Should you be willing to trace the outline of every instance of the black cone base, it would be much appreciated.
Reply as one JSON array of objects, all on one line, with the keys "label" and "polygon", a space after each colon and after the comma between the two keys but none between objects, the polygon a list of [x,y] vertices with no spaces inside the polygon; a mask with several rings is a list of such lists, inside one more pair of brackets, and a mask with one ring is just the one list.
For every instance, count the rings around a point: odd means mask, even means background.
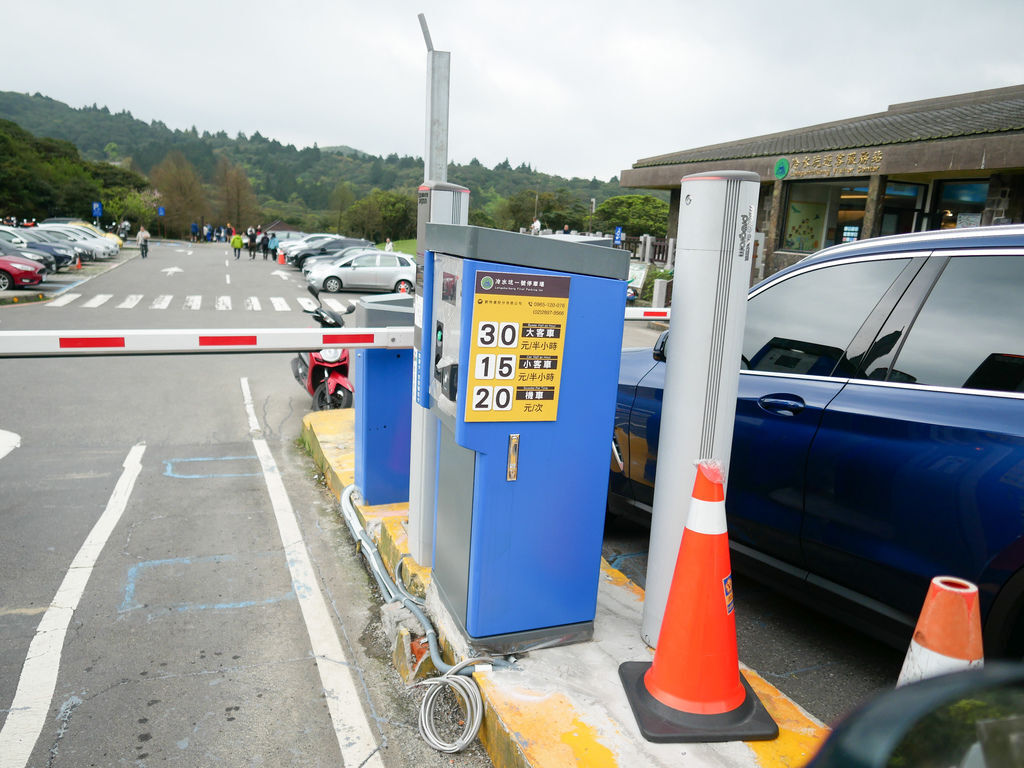
[{"label": "black cone base", "polygon": [[778,737],[778,727],[741,674],[740,679],[747,695],[743,703],[737,709],[727,713],[710,715],[689,713],[673,709],[655,699],[647,690],[643,679],[652,662],[625,662],[619,666],[619,675],[637,723],[644,738],[651,742],[666,743],[770,740]]}]

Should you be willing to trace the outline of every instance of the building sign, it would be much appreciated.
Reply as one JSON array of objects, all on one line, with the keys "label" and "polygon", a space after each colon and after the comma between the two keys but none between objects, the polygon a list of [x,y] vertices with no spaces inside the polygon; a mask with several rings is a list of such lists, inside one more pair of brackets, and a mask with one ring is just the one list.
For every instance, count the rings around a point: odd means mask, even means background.
[{"label": "building sign", "polygon": [[476,275],[472,328],[473,332],[470,356],[472,366],[467,375],[468,391],[465,422],[553,421],[557,419],[558,401],[571,277],[479,271]]},{"label": "building sign", "polygon": [[[882,150],[858,150],[846,152],[836,152],[803,156],[792,158],[780,158],[775,165],[775,178],[816,178],[861,176],[879,173],[884,156]],[[779,174],[785,167],[782,163],[788,159],[788,173]]]}]

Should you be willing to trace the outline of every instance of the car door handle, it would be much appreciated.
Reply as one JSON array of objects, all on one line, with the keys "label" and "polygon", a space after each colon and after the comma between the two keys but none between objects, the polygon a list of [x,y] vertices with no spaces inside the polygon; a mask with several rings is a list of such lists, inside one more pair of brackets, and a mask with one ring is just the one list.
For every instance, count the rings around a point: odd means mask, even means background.
[{"label": "car door handle", "polygon": [[758,403],[761,408],[767,412],[789,417],[794,416],[805,408],[805,403],[801,398],[791,395],[772,394],[759,398]]}]

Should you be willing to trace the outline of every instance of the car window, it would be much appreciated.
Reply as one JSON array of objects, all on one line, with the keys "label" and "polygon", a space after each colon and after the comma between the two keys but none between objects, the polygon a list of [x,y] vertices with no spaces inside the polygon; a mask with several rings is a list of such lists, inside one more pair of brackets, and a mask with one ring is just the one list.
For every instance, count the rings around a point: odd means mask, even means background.
[{"label": "car window", "polygon": [[413,265],[410,259],[406,257],[398,257],[398,261],[400,266],[407,267],[413,266]]},{"label": "car window", "polygon": [[951,258],[910,330],[907,338],[895,361],[889,381],[945,387],[1024,392],[1024,302],[1020,299],[1024,285],[1024,256],[963,256]]},{"label": "car window", "polygon": [[352,263],[355,268],[366,267],[374,267],[377,263],[377,254],[368,254],[354,258]]},{"label": "car window", "polygon": [[380,254],[380,260],[379,265],[382,267],[397,267],[399,264],[398,257],[391,254]]},{"label": "car window", "polygon": [[796,275],[769,287],[748,301],[743,349],[744,365],[753,370],[829,376],[859,328],[883,295],[907,264],[910,259],[885,259],[832,265]]}]

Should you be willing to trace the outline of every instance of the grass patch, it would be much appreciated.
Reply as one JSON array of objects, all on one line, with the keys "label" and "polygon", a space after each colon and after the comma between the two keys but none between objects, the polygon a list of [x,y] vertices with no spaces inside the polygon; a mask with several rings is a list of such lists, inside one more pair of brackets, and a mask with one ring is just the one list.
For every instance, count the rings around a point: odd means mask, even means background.
[{"label": "grass patch", "polygon": [[[403,253],[412,256],[416,256],[416,238],[412,239],[393,241],[393,245],[394,251]],[[376,247],[383,249],[386,243],[378,243]]]}]

